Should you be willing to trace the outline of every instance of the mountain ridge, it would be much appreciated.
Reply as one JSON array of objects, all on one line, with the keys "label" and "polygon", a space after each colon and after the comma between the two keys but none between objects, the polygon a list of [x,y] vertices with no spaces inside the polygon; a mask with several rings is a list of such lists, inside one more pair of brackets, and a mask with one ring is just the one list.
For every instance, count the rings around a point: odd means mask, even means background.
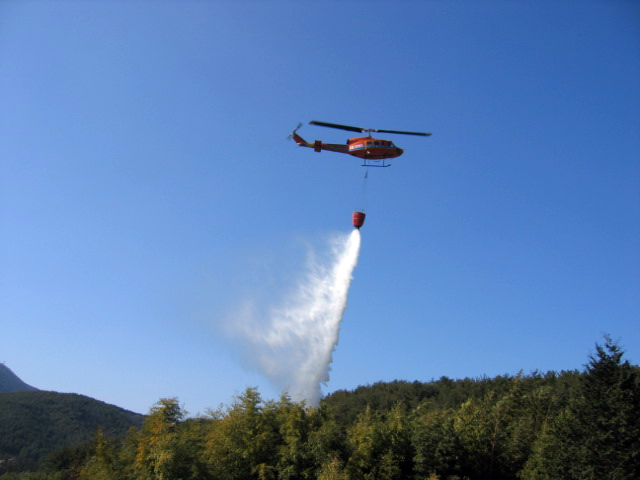
[{"label": "mountain ridge", "polygon": [[0,363],[0,393],[6,393],[22,391],[37,391],[38,389],[24,382],[8,367],[4,363]]},{"label": "mountain ridge", "polygon": [[49,453],[63,448],[79,445],[94,439],[99,426],[108,437],[123,437],[131,427],[141,427],[145,415],[126,410],[122,408],[84,395],[73,393],[63,393],[40,390],[24,382],[4,363],[0,363],[0,476],[9,465],[18,470],[35,468]]},{"label": "mountain ridge", "polygon": [[35,466],[48,454],[61,448],[79,445],[95,438],[96,432],[99,426],[108,437],[123,437],[132,426],[138,428],[143,424],[144,415],[129,411],[83,395],[72,393],[62,393],[39,390],[0,393],[0,460],[17,462],[23,465]]}]

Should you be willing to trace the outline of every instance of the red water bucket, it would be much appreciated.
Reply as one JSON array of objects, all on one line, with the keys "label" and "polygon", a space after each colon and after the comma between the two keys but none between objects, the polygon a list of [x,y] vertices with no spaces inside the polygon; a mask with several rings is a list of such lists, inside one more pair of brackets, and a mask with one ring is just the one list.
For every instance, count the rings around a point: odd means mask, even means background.
[{"label": "red water bucket", "polygon": [[354,227],[359,229],[364,223],[365,219],[365,212],[361,211],[355,211],[353,214],[352,218]]}]

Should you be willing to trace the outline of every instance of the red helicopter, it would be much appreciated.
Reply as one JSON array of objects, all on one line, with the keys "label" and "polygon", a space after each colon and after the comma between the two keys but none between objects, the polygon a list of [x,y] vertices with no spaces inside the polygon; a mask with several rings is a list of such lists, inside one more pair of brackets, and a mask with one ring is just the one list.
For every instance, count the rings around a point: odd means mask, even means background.
[{"label": "red helicopter", "polygon": [[297,130],[303,125],[299,124],[290,135],[299,146],[312,148],[317,152],[324,150],[348,154],[365,160],[362,166],[385,167],[391,166],[384,160],[398,157],[403,154],[403,150],[395,146],[392,141],[381,139],[372,138],[371,132],[401,134],[423,136],[430,136],[431,133],[370,129],[324,122],[316,121],[310,121],[309,124],[363,133],[367,132],[369,136],[352,138],[348,139],[345,145],[324,143],[318,139],[312,143],[307,142],[297,134]]}]

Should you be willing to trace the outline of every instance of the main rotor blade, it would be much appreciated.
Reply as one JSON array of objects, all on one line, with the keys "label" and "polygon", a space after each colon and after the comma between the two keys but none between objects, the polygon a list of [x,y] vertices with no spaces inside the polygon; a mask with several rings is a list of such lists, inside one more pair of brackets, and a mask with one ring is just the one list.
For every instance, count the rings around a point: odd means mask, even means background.
[{"label": "main rotor blade", "polygon": [[430,136],[431,133],[416,132],[400,131],[393,130],[373,129],[352,126],[316,121],[310,121],[309,124],[339,129],[356,132],[373,132],[384,133],[401,134],[423,136]]},{"label": "main rotor blade", "polygon": [[429,133],[417,132],[399,131],[389,130],[374,129],[366,130],[366,131],[384,133],[402,134],[411,135],[426,136],[430,136],[433,134]]},{"label": "main rotor blade", "polygon": [[359,132],[364,132],[369,130],[359,127],[349,126],[331,123],[316,121],[310,121],[309,124],[339,129],[350,131]]}]

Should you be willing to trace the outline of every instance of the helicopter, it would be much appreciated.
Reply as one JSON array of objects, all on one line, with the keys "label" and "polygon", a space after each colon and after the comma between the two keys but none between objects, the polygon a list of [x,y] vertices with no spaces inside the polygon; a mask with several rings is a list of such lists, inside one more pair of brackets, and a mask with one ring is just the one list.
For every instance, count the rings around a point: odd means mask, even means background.
[{"label": "helicopter", "polygon": [[373,138],[371,132],[426,136],[430,136],[431,133],[414,132],[390,130],[372,129],[338,124],[316,121],[310,121],[309,124],[326,127],[362,133],[368,133],[368,136],[349,138],[345,145],[324,143],[318,139],[312,143],[306,141],[297,134],[297,130],[302,126],[302,122],[294,129],[290,136],[299,146],[313,148],[315,152],[320,152],[324,150],[348,154],[359,158],[363,160],[362,166],[381,167],[387,167],[391,165],[386,163],[387,159],[396,158],[403,154],[404,150],[396,146],[389,140]]}]

